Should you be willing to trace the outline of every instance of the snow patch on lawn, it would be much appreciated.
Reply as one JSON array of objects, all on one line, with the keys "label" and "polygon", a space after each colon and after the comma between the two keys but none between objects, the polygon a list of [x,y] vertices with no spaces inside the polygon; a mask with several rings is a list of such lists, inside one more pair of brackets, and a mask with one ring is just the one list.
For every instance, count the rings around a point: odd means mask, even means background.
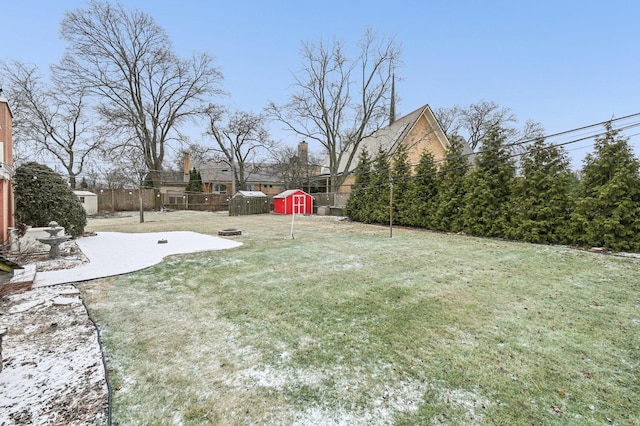
[{"label": "snow patch on lawn", "polygon": [[[281,393],[294,392],[303,387],[316,389],[318,393],[343,393],[337,399],[341,401],[364,400],[364,404],[340,406],[313,405],[307,408],[287,413],[295,425],[392,425],[397,414],[416,412],[423,401],[426,385],[419,381],[405,380],[380,384],[372,388],[369,380],[373,376],[382,378],[390,369],[388,365],[379,365],[374,372],[357,368],[351,371],[346,369],[324,370],[301,369],[285,365],[264,365],[260,368],[253,366],[236,372],[225,381],[226,385],[236,389],[248,389],[256,387],[271,388]],[[279,357],[286,362],[291,358],[286,355]]]},{"label": "snow patch on lawn", "polygon": [[[167,256],[205,251],[229,249],[243,245],[239,242],[194,232],[182,231],[130,234],[115,232],[101,232],[94,236],[78,238],[76,243],[82,252],[91,261],[72,269],[55,270],[38,273],[33,287],[38,287],[83,281],[137,271],[158,264]],[[159,240],[166,240],[166,243],[158,244]]]}]

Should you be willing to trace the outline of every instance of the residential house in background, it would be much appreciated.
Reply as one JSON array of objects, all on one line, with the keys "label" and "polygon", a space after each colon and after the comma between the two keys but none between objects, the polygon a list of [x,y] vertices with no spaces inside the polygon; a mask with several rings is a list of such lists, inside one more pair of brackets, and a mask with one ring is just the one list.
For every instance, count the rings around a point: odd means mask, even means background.
[{"label": "residential house in background", "polygon": [[[338,169],[348,174],[347,178],[338,191],[342,193],[349,193],[355,181],[354,172],[358,164],[360,156],[365,149],[373,160],[381,148],[390,158],[395,154],[399,146],[403,145],[407,147],[409,164],[415,167],[419,162],[421,156],[424,151],[429,151],[433,154],[436,161],[443,160],[449,147],[449,141],[429,105],[425,105],[403,117],[396,120],[386,127],[380,129],[362,140],[348,170],[346,165],[349,153],[344,155]],[[327,158],[320,177],[329,178],[328,159]],[[473,154],[471,149],[465,142],[464,147],[465,154]]]},{"label": "residential house in background", "polygon": [[12,183],[13,173],[12,124],[13,116],[7,100],[3,95],[0,88],[0,204],[0,240],[5,247],[9,242],[9,227],[14,226],[14,200]]},{"label": "residential house in background", "polygon": [[282,191],[284,183],[271,168],[269,164],[258,163],[245,165],[245,171],[248,177],[245,186],[241,188],[233,188],[233,173],[229,165],[221,161],[197,161],[191,160],[189,153],[184,153],[184,170],[183,179],[185,187],[189,180],[189,171],[194,168],[200,173],[202,180],[204,193],[232,195],[238,191],[260,191],[267,195],[276,195]]}]

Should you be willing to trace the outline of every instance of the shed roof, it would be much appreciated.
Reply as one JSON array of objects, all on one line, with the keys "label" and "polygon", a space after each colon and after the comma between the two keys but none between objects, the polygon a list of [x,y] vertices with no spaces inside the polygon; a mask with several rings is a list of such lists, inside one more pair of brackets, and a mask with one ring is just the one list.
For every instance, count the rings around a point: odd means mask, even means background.
[{"label": "shed roof", "polygon": [[77,191],[73,191],[76,196],[96,196],[97,194],[87,191],[83,191],[79,190]]},{"label": "shed roof", "polygon": [[239,196],[244,197],[266,197],[266,194],[261,191],[237,191],[234,195],[233,197]]},{"label": "shed roof", "polygon": [[285,198],[296,193],[298,193],[300,192],[306,195],[307,195],[311,196],[305,192],[299,189],[290,189],[292,190],[287,190],[282,192],[274,197],[275,198]]}]

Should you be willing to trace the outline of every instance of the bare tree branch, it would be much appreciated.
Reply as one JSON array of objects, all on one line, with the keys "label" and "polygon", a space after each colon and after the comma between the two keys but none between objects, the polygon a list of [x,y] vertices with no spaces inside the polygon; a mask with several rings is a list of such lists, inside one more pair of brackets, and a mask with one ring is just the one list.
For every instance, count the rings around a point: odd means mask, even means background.
[{"label": "bare tree branch", "polygon": [[448,137],[463,136],[474,151],[484,140],[492,129],[500,128],[507,145],[518,141],[532,140],[543,135],[543,129],[540,123],[528,120],[522,128],[517,128],[518,120],[509,107],[501,107],[493,101],[482,101],[465,107],[455,106],[448,108],[437,108],[434,113]]},{"label": "bare tree branch", "polygon": [[213,153],[231,168],[234,178],[232,193],[240,188],[244,188],[253,170],[249,165],[255,163],[257,158],[270,152],[276,145],[271,139],[265,125],[265,117],[261,114],[255,114],[238,110],[230,114],[218,105],[210,105],[206,111],[209,121],[208,134],[214,138],[215,145],[208,150]]},{"label": "bare tree branch", "polygon": [[77,176],[81,174],[90,156],[98,148],[98,141],[95,136],[88,113],[90,109],[84,88],[62,78],[54,73],[50,82],[46,82],[36,67],[15,61],[8,63],[2,63],[2,72],[9,84],[7,88],[15,108],[14,130],[19,144],[35,144],[35,149],[31,149],[32,156],[52,157],[63,167],[69,177],[70,186],[75,189]]},{"label": "bare tree branch", "polygon": [[[297,91],[284,106],[270,103],[268,110],[273,117],[304,139],[317,141],[323,146],[328,157],[332,190],[336,191],[344,181],[361,140],[377,129],[387,119],[393,72],[400,62],[400,49],[393,38],[379,39],[373,31],[367,30],[358,46],[359,53],[352,61],[346,56],[344,44],[336,40],[329,46],[322,41],[318,44],[303,42],[301,52],[303,67],[294,78]],[[339,171],[340,163],[345,164],[344,169]]]},{"label": "bare tree branch", "polygon": [[107,2],[91,1],[87,9],[79,8],[66,13],[61,26],[61,35],[69,44],[59,69],[69,78],[81,82],[99,101],[98,111],[112,134],[113,143],[138,146],[157,190],[160,184],[160,172],[163,168],[166,145],[177,136],[177,128],[187,120],[201,113],[204,104],[213,96],[222,93],[218,86],[223,76],[212,64],[212,59],[206,52],[188,59],[180,59],[173,52],[171,43],[165,31],[156,24],[152,17],[140,11],[127,11],[120,5],[115,6]]}]

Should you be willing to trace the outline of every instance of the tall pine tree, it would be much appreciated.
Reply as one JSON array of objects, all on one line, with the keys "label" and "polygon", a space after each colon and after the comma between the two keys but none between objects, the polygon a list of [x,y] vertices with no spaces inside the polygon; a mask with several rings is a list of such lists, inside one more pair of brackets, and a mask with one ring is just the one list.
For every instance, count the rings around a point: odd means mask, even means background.
[{"label": "tall pine tree", "polygon": [[515,174],[515,166],[511,157],[511,149],[506,145],[504,136],[499,128],[493,128],[483,142],[481,151],[476,158],[476,168],[467,176],[468,190],[465,196],[465,210],[464,215],[465,231],[474,235],[492,237],[504,237],[509,227],[510,215],[510,201]]},{"label": "tall pine tree", "polygon": [[370,223],[371,207],[367,198],[371,182],[371,160],[367,151],[363,150],[359,158],[359,162],[355,170],[355,182],[352,188],[345,207],[345,215],[352,220],[366,223]]},{"label": "tall pine tree", "polygon": [[202,181],[201,174],[194,167],[190,172],[189,182],[186,187],[185,191],[189,193],[202,193]]},{"label": "tall pine tree", "polygon": [[372,169],[370,189],[368,196],[368,200],[371,204],[372,208],[372,212],[371,223],[389,223],[389,203],[390,187],[389,183],[390,173],[390,164],[388,154],[381,148],[380,148],[373,162]]},{"label": "tall pine tree", "polygon": [[435,210],[432,220],[432,225],[434,229],[448,232],[461,232],[464,228],[465,197],[467,190],[466,174],[469,173],[470,166],[469,157],[463,153],[463,145],[464,141],[456,137],[450,139],[450,145],[447,152],[444,164],[441,168],[439,174],[440,178],[439,185],[440,189],[438,192]]},{"label": "tall pine tree", "polygon": [[392,159],[391,174],[393,181],[393,222],[399,225],[412,225],[409,222],[409,214],[414,208],[412,197],[410,191],[412,184],[411,166],[408,161],[408,153],[406,145],[401,144],[396,151]]},{"label": "tall pine tree", "polygon": [[410,188],[410,198],[412,201],[412,209],[407,213],[409,225],[423,227],[429,229],[434,229],[434,218],[436,211],[440,177],[437,168],[433,154],[429,151],[424,150],[415,171],[415,176],[412,180],[412,184]]},{"label": "tall pine tree", "polygon": [[576,241],[583,246],[600,246],[615,251],[631,250],[636,251],[640,250],[640,188],[639,163],[626,139],[619,136],[617,131],[613,130],[609,122],[606,126],[606,133],[603,137],[595,139],[594,152],[586,156],[582,170],[581,189],[581,196],[576,205],[575,212],[572,216]]},{"label": "tall pine tree", "polygon": [[512,208],[513,214],[510,228],[506,235],[510,238],[535,243],[558,244],[568,244],[570,240],[570,217],[575,201],[574,178],[571,172],[566,150],[546,143],[542,140],[538,140],[527,150],[521,158],[521,165],[522,175],[517,178],[514,188]]}]

